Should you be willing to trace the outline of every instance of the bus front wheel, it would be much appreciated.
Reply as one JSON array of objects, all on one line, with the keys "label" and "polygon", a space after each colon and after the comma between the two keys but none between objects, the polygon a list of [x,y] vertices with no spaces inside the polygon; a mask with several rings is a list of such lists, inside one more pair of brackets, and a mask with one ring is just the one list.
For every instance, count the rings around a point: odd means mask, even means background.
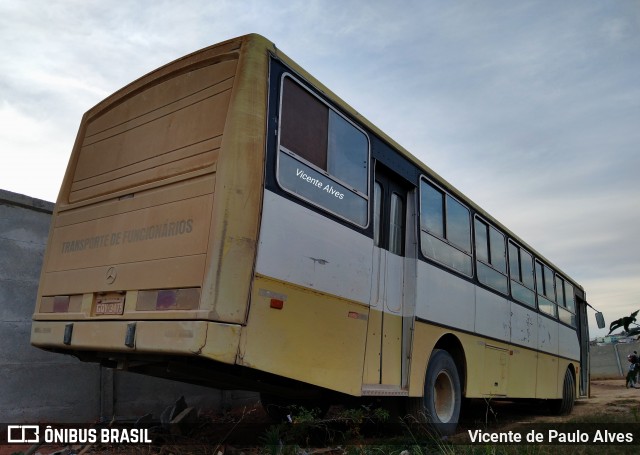
[{"label": "bus front wheel", "polygon": [[575,381],[572,373],[569,368],[567,368],[564,379],[563,386],[563,393],[561,399],[553,400],[550,401],[550,408],[552,413],[558,415],[565,415],[570,413],[573,409],[576,397],[576,390]]},{"label": "bus front wheel", "polygon": [[456,429],[459,417],[461,405],[461,385],[457,367],[452,357],[446,350],[434,350],[428,363],[425,381],[424,394],[423,398],[410,398],[410,413],[420,420],[429,424],[441,434],[446,435],[452,434]]}]

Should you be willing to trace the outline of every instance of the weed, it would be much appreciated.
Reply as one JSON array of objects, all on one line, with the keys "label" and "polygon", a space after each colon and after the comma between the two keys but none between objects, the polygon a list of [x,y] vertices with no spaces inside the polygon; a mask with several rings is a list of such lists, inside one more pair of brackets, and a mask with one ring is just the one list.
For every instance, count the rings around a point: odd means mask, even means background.
[{"label": "weed", "polygon": [[[288,416],[288,422],[271,426],[262,437],[262,441],[267,452],[274,455],[280,455],[284,453],[282,447],[293,444],[300,444],[307,447],[311,445],[319,446],[330,444],[361,441],[363,437],[363,428],[368,425],[387,422],[390,414],[385,409],[363,407],[346,409],[331,418],[319,418],[320,411],[316,409],[309,409],[293,405]],[[366,452],[355,452],[370,454],[370,447],[367,447]]]}]

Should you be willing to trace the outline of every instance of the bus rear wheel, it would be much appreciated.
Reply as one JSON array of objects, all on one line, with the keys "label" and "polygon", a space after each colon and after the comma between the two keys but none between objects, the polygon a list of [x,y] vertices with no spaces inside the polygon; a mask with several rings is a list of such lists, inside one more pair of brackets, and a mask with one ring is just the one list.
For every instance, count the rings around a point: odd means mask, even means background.
[{"label": "bus rear wheel", "polygon": [[570,413],[573,409],[576,397],[575,382],[573,375],[569,368],[567,368],[564,379],[563,386],[563,391],[562,398],[557,400],[551,400],[550,405],[550,409],[553,414],[560,415],[565,415]]},{"label": "bus rear wheel", "polygon": [[423,398],[411,398],[409,404],[409,411],[416,418],[429,424],[441,434],[446,435],[454,433],[459,419],[461,404],[461,385],[457,367],[452,357],[446,350],[434,350],[430,358],[427,368]]}]

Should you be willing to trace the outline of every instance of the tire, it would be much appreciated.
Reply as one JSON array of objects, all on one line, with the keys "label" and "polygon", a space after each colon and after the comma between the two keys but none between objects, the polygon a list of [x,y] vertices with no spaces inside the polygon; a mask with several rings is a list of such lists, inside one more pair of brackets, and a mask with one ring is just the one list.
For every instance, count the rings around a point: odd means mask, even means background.
[{"label": "tire", "polygon": [[449,435],[454,433],[457,426],[460,413],[462,394],[459,373],[454,361],[450,354],[443,350],[434,350],[428,363],[425,379],[424,396],[420,398],[409,399],[409,411],[416,419],[427,423],[442,435]]},{"label": "tire", "polygon": [[575,383],[573,375],[567,367],[563,383],[563,391],[562,398],[557,400],[551,400],[550,407],[551,412],[556,415],[566,415],[572,412],[576,398]]}]

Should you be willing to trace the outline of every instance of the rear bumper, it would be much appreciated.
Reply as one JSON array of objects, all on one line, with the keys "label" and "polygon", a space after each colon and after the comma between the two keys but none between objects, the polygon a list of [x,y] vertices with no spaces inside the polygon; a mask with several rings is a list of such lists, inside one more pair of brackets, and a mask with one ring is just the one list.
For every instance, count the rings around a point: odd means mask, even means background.
[{"label": "rear bumper", "polygon": [[162,355],[199,356],[229,364],[235,364],[240,339],[241,325],[202,321],[102,321],[32,321],[31,344],[37,347],[62,351],[90,351],[103,354],[107,358],[111,352],[114,356],[144,354]]}]

